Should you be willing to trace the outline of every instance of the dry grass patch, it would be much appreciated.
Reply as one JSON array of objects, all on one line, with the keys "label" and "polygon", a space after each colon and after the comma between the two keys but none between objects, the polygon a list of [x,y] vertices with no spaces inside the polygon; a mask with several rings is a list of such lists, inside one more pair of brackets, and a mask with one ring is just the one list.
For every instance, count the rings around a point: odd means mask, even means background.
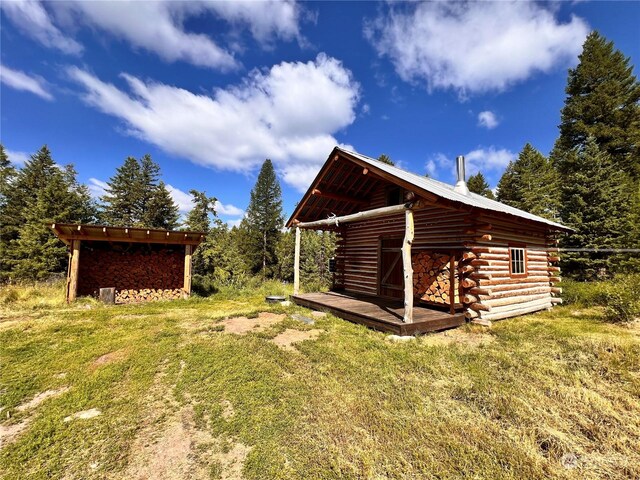
[{"label": "dry grass patch", "polygon": [[97,358],[91,363],[90,368],[93,370],[100,366],[116,362],[120,362],[124,360],[129,356],[130,352],[130,348],[125,348],[107,353],[102,355]]},{"label": "dry grass patch", "polygon": [[293,344],[304,341],[316,339],[324,330],[315,329],[309,330],[303,330],[287,329],[275,337],[270,340],[270,341],[282,349],[290,351],[297,351]]},{"label": "dry grass patch", "polygon": [[280,322],[286,318],[286,314],[277,314],[269,312],[260,312],[256,318],[249,318],[245,316],[225,319],[218,323],[224,325],[224,332],[240,335],[244,335],[250,332],[258,332],[263,331]]},{"label": "dry grass patch", "polygon": [[17,406],[16,409],[17,411],[22,412],[30,410],[36,407],[40,404],[47,399],[52,397],[56,397],[63,394],[69,390],[69,387],[65,386],[57,389],[50,389],[40,393],[35,396],[30,400]]},{"label": "dry grass patch", "polygon": [[477,347],[489,344],[495,341],[495,336],[487,332],[475,331],[468,330],[464,328],[456,328],[441,332],[429,334],[419,338],[422,345],[435,346],[445,346],[454,344],[459,345],[463,345],[473,347]]}]

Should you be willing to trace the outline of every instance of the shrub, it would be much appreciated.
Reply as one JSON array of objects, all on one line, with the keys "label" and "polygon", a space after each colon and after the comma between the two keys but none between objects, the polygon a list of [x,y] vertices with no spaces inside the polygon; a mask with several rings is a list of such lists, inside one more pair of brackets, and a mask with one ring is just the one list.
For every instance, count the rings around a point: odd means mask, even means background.
[{"label": "shrub", "polygon": [[192,276],[192,292],[200,296],[205,297],[209,296],[218,292],[218,289],[216,285],[215,281],[212,277],[204,275],[196,275],[198,274]]},{"label": "shrub", "polygon": [[605,316],[608,321],[613,322],[628,322],[640,317],[640,274],[629,274],[627,275],[617,275],[612,282],[610,282],[605,291]]},{"label": "shrub", "polygon": [[562,283],[563,290],[562,299],[568,304],[573,304],[585,307],[598,306],[606,305],[606,292],[611,281],[598,281],[588,282],[564,279]]}]

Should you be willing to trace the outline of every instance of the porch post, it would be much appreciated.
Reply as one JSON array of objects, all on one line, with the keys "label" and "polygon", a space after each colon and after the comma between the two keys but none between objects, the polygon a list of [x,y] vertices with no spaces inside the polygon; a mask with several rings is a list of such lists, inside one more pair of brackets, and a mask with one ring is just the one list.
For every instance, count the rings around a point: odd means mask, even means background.
[{"label": "porch post", "polygon": [[295,239],[295,243],[294,266],[294,290],[293,292],[295,296],[299,293],[300,279],[300,251],[301,235],[300,228],[296,226]]},{"label": "porch post", "polygon": [[183,290],[185,293],[185,297],[189,297],[191,293],[192,281],[192,253],[193,249],[192,245],[185,245],[184,270],[184,275]]},{"label": "porch post", "polygon": [[403,321],[406,323],[413,323],[413,301],[414,297],[413,290],[413,273],[411,253],[411,247],[414,237],[414,225],[413,212],[409,207],[405,212],[405,234],[402,249],[403,268],[404,280],[404,316]]},{"label": "porch post", "polygon": [[69,303],[75,301],[77,294],[79,267],[81,240],[72,240],[72,252],[70,262],[69,274],[67,286],[67,302]]}]

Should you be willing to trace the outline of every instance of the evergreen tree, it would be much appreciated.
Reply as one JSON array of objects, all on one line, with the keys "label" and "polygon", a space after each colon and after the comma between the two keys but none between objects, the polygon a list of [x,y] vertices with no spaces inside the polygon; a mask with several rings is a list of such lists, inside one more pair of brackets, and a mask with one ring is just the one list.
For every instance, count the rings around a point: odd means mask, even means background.
[{"label": "evergreen tree", "polygon": [[95,221],[96,210],[86,186],[78,184],[75,171],[71,165],[61,169],[55,164],[47,147],[43,146],[25,165],[18,173],[7,194],[7,205],[21,205],[20,209],[16,208],[10,211],[8,216],[13,223],[11,227],[15,233],[15,238],[9,240],[5,264],[10,271],[3,271],[4,278],[43,279],[54,273],[63,273],[66,267],[66,248],[52,233],[48,227],[53,223],[59,222],[80,223],[91,223]]},{"label": "evergreen tree", "polygon": [[155,187],[152,187],[152,195],[149,199],[146,208],[145,217],[141,223],[145,226],[152,228],[156,228],[172,230],[178,226],[179,222],[179,210],[164,182],[160,181]]},{"label": "evergreen tree", "polygon": [[498,183],[497,200],[506,204],[549,219],[557,219],[558,204],[557,173],[549,159],[548,159],[527,142],[516,160],[510,162]]},{"label": "evergreen tree", "polygon": [[134,157],[128,157],[122,166],[116,169],[116,173],[107,183],[107,192],[101,199],[104,205],[101,216],[107,224],[115,226],[137,226],[141,217],[140,205],[142,202],[142,195],[140,189],[140,185],[141,171],[139,162]]},{"label": "evergreen tree", "polygon": [[263,278],[272,275],[277,262],[276,255],[276,246],[280,237],[283,224],[281,189],[271,161],[267,159],[263,164],[256,183],[251,192],[249,205],[247,209],[246,215],[241,224],[241,234],[244,238],[243,249],[247,262],[252,272],[257,273],[261,271]]},{"label": "evergreen tree", "polygon": [[482,195],[490,199],[495,200],[495,197],[488,184],[484,176],[480,171],[475,175],[471,175],[468,180],[467,184],[469,191],[477,194]]},{"label": "evergreen tree", "polygon": [[193,208],[188,212],[185,222],[185,228],[189,230],[203,232],[207,235],[204,240],[196,250],[193,256],[193,268],[194,274],[204,275],[213,273],[215,265],[215,255],[212,251],[216,246],[210,237],[211,229],[211,216],[216,217],[215,204],[216,198],[207,196],[205,192],[201,192],[196,190],[189,190],[192,197]]},{"label": "evergreen tree", "polygon": [[116,173],[108,182],[107,192],[102,198],[103,206],[102,217],[107,224],[117,226],[128,226],[173,229],[178,225],[179,211],[164,183],[159,181],[160,167],[152,159],[148,153],[139,160],[129,156],[122,166],[116,169]]},{"label": "evergreen tree", "polygon": [[16,217],[14,204],[14,214],[10,213],[10,200],[12,188],[17,173],[16,170],[10,162],[3,145],[0,143],[0,280],[2,276],[2,272],[8,272],[9,266],[7,255],[10,240],[14,238],[17,234],[17,222],[13,221],[12,217]]},{"label": "evergreen tree", "polygon": [[588,136],[594,137],[601,150],[608,153],[617,165],[636,179],[640,178],[640,84],[634,75],[630,59],[614,48],[613,43],[594,31],[587,38],[583,46],[579,64],[569,71],[565,103],[561,116],[560,134],[555,147],[558,151],[555,157],[561,162],[565,157],[562,153],[584,145]]},{"label": "evergreen tree", "polygon": [[588,137],[584,147],[579,147],[569,152],[566,163],[571,180],[563,184],[561,190],[561,215],[564,223],[577,230],[563,240],[562,247],[569,249],[591,249],[595,251],[566,252],[563,256],[563,270],[569,275],[578,276],[582,279],[593,279],[605,272],[609,272],[616,269],[616,263],[610,261],[611,254],[596,251],[602,248],[620,248],[624,246],[626,235],[630,228],[630,204],[631,192],[623,171],[616,166],[608,153],[600,149],[594,137]]},{"label": "evergreen tree", "polygon": [[389,165],[394,166],[395,164],[388,155],[384,154],[381,154],[378,158],[377,160],[381,162]]}]

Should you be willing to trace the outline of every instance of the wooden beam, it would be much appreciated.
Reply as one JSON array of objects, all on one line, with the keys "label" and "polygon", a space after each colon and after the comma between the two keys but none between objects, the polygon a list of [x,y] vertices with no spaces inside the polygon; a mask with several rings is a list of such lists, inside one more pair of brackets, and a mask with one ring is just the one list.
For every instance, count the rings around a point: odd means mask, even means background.
[{"label": "wooden beam", "polygon": [[419,204],[407,204],[396,205],[358,212],[353,214],[332,218],[310,222],[305,222],[297,223],[296,226],[300,228],[310,228],[340,224],[358,221],[386,216],[402,212],[411,209]]},{"label": "wooden beam", "polygon": [[78,282],[80,254],[81,240],[72,240],[72,248],[71,263],[69,271],[69,276],[67,286],[67,303],[74,302],[77,297]]},{"label": "wooden beam", "polygon": [[404,280],[404,314],[403,321],[406,323],[413,323],[413,302],[414,298],[413,287],[413,274],[411,248],[414,238],[414,224],[413,211],[408,208],[405,211],[405,234],[402,249],[403,270]]},{"label": "wooden beam", "polygon": [[[189,245],[196,246],[200,243],[199,239],[171,240],[166,237],[154,238],[136,238],[126,237],[122,238],[111,236],[110,235],[109,240],[115,243],[119,242],[128,243],[162,244],[166,243],[178,245]],[[66,237],[71,242],[75,240],[92,241],[105,241],[105,237],[102,235],[88,235],[84,236],[72,235],[74,236]],[[65,237],[60,237],[64,242]]]},{"label": "wooden beam", "polygon": [[294,264],[294,295],[297,295],[299,293],[300,279],[300,255],[301,233],[300,228],[296,226],[295,237],[295,241]]},{"label": "wooden beam", "polygon": [[320,197],[334,200],[339,201],[352,203],[360,205],[367,205],[370,203],[365,200],[353,198],[348,196],[334,193],[327,192],[323,192],[315,188],[312,193],[314,195]]},{"label": "wooden beam", "polygon": [[183,288],[187,296],[190,296],[191,292],[192,276],[192,245],[186,245],[185,248],[184,273],[184,286]]}]

